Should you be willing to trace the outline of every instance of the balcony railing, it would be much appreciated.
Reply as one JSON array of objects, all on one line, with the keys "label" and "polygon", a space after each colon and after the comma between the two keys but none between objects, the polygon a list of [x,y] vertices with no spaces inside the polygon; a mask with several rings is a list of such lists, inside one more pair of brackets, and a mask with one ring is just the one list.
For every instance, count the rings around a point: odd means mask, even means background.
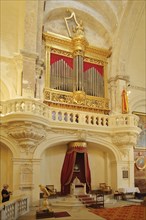
[{"label": "balcony railing", "polygon": [[16,115],[21,114],[21,116],[24,114],[29,115],[42,117],[48,121],[52,123],[57,123],[69,125],[83,126],[102,127],[107,127],[111,128],[116,127],[121,127],[125,126],[130,127],[137,127],[139,118],[135,115],[131,114],[107,115],[94,113],[93,112],[79,111],[71,109],[56,108],[48,106],[45,104],[37,100],[31,99],[14,99],[12,100],[4,101],[0,102],[0,114],[1,118],[2,118],[8,115]]},{"label": "balcony railing", "polygon": [[7,202],[3,203],[0,204],[0,219],[3,220],[15,220],[20,216],[28,212],[29,210],[29,198],[25,196],[20,196],[18,197],[13,199]]}]

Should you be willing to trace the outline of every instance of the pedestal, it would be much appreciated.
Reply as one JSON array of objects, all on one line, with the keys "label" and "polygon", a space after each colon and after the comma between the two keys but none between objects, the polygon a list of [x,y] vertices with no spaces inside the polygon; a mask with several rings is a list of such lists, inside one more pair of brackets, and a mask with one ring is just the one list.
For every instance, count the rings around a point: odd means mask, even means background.
[{"label": "pedestal", "polygon": [[36,214],[36,219],[49,218],[54,217],[54,212],[47,210],[39,210],[41,211],[37,211]]}]

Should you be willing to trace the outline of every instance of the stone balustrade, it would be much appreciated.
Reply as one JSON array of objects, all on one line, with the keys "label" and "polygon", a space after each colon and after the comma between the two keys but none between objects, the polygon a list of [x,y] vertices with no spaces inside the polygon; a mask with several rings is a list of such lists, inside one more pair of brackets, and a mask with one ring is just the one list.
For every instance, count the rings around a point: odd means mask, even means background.
[{"label": "stone balustrade", "polygon": [[103,127],[109,127],[111,128],[127,126],[127,127],[132,126],[136,127],[138,124],[138,118],[136,115],[130,114],[107,115],[99,114],[93,112],[79,111],[75,110],[67,109],[56,108],[48,106],[41,102],[37,100],[31,99],[12,99],[14,100],[5,101],[1,101],[0,104],[0,114],[1,118],[8,115],[24,114],[29,115],[42,117],[52,123],[54,122],[57,123],[63,123],[65,127],[65,125],[73,124],[77,126],[82,125],[82,126]]},{"label": "stone balustrade", "polygon": [[3,220],[15,220],[20,216],[28,212],[29,210],[29,198],[25,196],[19,196],[15,198],[14,198],[7,202],[3,203],[0,204],[0,219]]}]

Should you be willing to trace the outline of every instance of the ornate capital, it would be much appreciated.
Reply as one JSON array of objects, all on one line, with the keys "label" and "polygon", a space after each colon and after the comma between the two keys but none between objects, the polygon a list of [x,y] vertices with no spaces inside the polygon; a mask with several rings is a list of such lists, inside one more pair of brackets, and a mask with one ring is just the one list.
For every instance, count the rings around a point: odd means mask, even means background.
[{"label": "ornate capital", "polygon": [[24,153],[24,152],[28,154],[29,153],[33,153],[39,143],[44,139],[46,135],[44,129],[39,127],[36,127],[35,125],[28,123],[28,124],[16,126],[14,126],[8,131],[8,135],[10,136],[18,142],[22,153]]},{"label": "ornate capital", "polygon": [[118,146],[129,145],[135,146],[137,141],[137,134],[130,132],[129,133],[121,132],[122,133],[117,133],[113,136],[112,141],[114,144]]},{"label": "ornate capital", "polygon": [[137,134],[130,132],[129,133],[121,132],[122,133],[117,133],[112,137],[112,141],[114,145],[116,145],[123,154],[127,154],[131,148],[132,148],[136,145],[137,141]]}]

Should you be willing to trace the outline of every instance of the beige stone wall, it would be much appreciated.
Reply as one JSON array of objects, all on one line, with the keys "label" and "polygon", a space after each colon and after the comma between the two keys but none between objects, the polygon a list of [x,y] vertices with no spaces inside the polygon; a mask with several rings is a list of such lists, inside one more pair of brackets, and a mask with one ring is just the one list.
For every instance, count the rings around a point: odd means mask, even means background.
[{"label": "beige stone wall", "polygon": [[25,1],[1,1],[1,55],[1,74],[0,78],[1,84],[1,99],[4,100],[10,99],[20,95],[17,83],[21,84],[19,80],[20,78],[18,71],[15,60],[15,55],[20,53],[20,49],[22,49],[24,44],[24,29],[25,7]]}]

